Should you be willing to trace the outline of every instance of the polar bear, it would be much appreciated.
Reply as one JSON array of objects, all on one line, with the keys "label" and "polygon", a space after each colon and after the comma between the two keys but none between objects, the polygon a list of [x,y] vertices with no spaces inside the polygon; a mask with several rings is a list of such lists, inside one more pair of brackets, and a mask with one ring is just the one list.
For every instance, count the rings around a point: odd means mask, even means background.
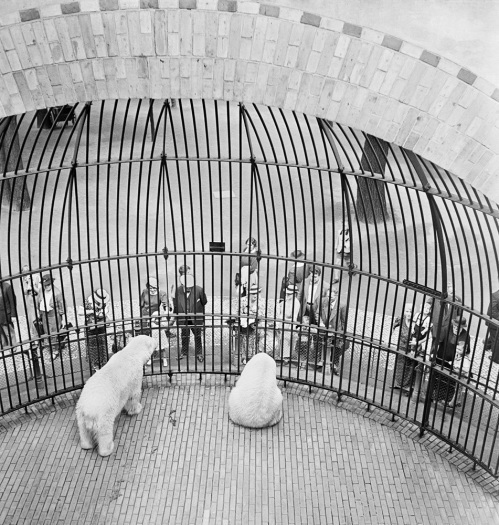
[{"label": "polar bear", "polygon": [[236,385],[232,390],[229,396],[229,417],[236,424],[251,428],[262,428],[272,426],[279,422],[282,417],[282,405],[283,399],[281,391],[277,386],[276,371],[276,363],[272,357],[265,353],[257,353],[246,364]]},{"label": "polar bear", "polygon": [[98,451],[101,456],[107,456],[111,454],[114,448],[113,433],[115,420],[123,408],[130,415],[138,414],[143,409],[140,403],[143,374],[143,368],[157,347],[157,342],[151,337],[144,335],[140,335],[130,339],[126,347],[111,357],[109,361],[86,382],[76,407],[76,417],[79,430],[81,448],[91,450],[94,446],[94,438],[98,445]]}]

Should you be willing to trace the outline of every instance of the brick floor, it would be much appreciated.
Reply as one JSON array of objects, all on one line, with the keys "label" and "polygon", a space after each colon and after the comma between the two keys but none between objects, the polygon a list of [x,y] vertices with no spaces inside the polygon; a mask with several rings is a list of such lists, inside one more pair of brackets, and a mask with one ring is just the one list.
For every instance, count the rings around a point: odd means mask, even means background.
[{"label": "brick floor", "polygon": [[177,376],[170,385],[166,378],[147,378],[144,382],[144,411],[136,417],[121,415],[117,422],[115,452],[108,458],[101,458],[95,451],[83,451],[79,446],[73,407],[80,393],[70,394],[29,408],[27,413],[9,414],[10,423],[0,435],[0,524],[35,523],[109,524],[113,523],[232,524],[320,524],[324,523],[353,524],[499,524],[498,482],[480,482],[484,476],[477,472],[474,478],[446,458],[439,441],[426,436],[420,442],[408,422],[394,423],[379,411],[367,413],[355,399],[337,403],[334,395],[317,390],[315,394],[298,385],[284,389],[284,419],[272,429],[250,430],[235,426],[228,419],[226,405],[231,386],[218,376],[204,378],[201,385],[195,377]]}]

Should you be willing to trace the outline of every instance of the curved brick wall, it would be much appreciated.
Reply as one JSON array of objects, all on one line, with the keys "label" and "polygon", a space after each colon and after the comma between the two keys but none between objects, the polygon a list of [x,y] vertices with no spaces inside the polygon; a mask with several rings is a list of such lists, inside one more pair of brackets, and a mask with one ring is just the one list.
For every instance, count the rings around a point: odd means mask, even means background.
[{"label": "curved brick wall", "polygon": [[217,0],[81,0],[2,15],[0,22],[0,117],[49,106],[96,99],[139,97],[164,98],[168,97],[209,98],[261,103],[321,116],[349,125],[408,148],[458,175],[499,203],[499,89],[451,61],[395,37],[366,28],[294,9],[272,6],[250,1]]}]

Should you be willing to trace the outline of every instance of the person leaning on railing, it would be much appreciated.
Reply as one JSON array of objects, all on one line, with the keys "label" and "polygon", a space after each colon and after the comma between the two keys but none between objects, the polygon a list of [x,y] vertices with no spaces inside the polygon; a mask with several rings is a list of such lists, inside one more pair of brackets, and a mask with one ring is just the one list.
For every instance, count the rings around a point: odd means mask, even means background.
[{"label": "person leaning on railing", "polygon": [[[414,342],[411,346],[410,341],[413,331],[413,322],[412,318],[413,312],[413,304],[407,303],[404,308],[404,315],[401,317],[396,317],[393,322],[391,330],[390,339],[387,344],[395,346],[399,350],[400,354],[396,356],[393,384],[392,389],[400,389],[403,394],[411,395],[414,386],[415,370],[416,362],[412,358],[415,354],[417,346]],[[403,351],[407,356],[401,355]]]},{"label": "person leaning on railing", "polygon": [[[456,381],[450,376],[450,372],[460,365],[456,363],[456,356],[459,355],[459,359],[465,367],[464,374],[469,373],[469,368],[466,372],[466,362],[462,362],[462,357],[470,354],[470,337],[467,328],[467,322],[465,318],[462,317],[451,320],[451,328],[447,335],[446,340],[436,348],[435,362],[436,364],[432,386],[431,399],[438,402],[454,405],[456,401],[455,397],[458,391]],[[438,372],[438,368],[443,368],[445,373]]]},{"label": "person leaning on railing", "polygon": [[107,335],[107,328],[105,322],[109,315],[109,305],[110,297],[107,291],[103,289],[97,289],[86,300],[83,306],[79,308],[78,315],[85,315],[85,327],[87,355],[90,367],[96,371],[106,364],[108,360]]},{"label": "person leaning on railing", "polygon": [[51,344],[52,358],[56,359],[59,355],[64,344],[60,342],[60,338],[55,334],[65,326],[67,325],[65,307],[63,297],[61,291],[53,285],[55,279],[49,274],[45,274],[42,278],[42,288],[37,298],[37,307],[42,324],[44,334],[51,335]]},{"label": "person leaning on railing", "polygon": [[[429,357],[428,346],[430,344],[430,340],[432,325],[431,312],[432,314],[433,301],[433,297],[427,297],[425,300],[419,313],[415,316],[414,321],[413,329],[409,343],[415,356],[424,359]],[[424,388],[426,372],[425,365],[422,363],[418,363],[415,368],[416,375],[415,378],[415,386],[419,394]]]}]

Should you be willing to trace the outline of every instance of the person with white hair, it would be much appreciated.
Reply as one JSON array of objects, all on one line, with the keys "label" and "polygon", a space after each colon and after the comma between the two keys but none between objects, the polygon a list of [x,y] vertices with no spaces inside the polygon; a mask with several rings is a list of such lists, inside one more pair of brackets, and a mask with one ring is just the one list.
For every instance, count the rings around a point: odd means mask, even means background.
[{"label": "person with white hair", "polygon": [[152,332],[151,329],[151,316],[156,315],[168,314],[170,311],[170,303],[167,292],[163,291],[159,287],[158,281],[156,277],[151,276],[146,284],[146,288],[142,291],[140,299],[140,310],[141,318],[137,325],[137,333],[150,336]]}]

